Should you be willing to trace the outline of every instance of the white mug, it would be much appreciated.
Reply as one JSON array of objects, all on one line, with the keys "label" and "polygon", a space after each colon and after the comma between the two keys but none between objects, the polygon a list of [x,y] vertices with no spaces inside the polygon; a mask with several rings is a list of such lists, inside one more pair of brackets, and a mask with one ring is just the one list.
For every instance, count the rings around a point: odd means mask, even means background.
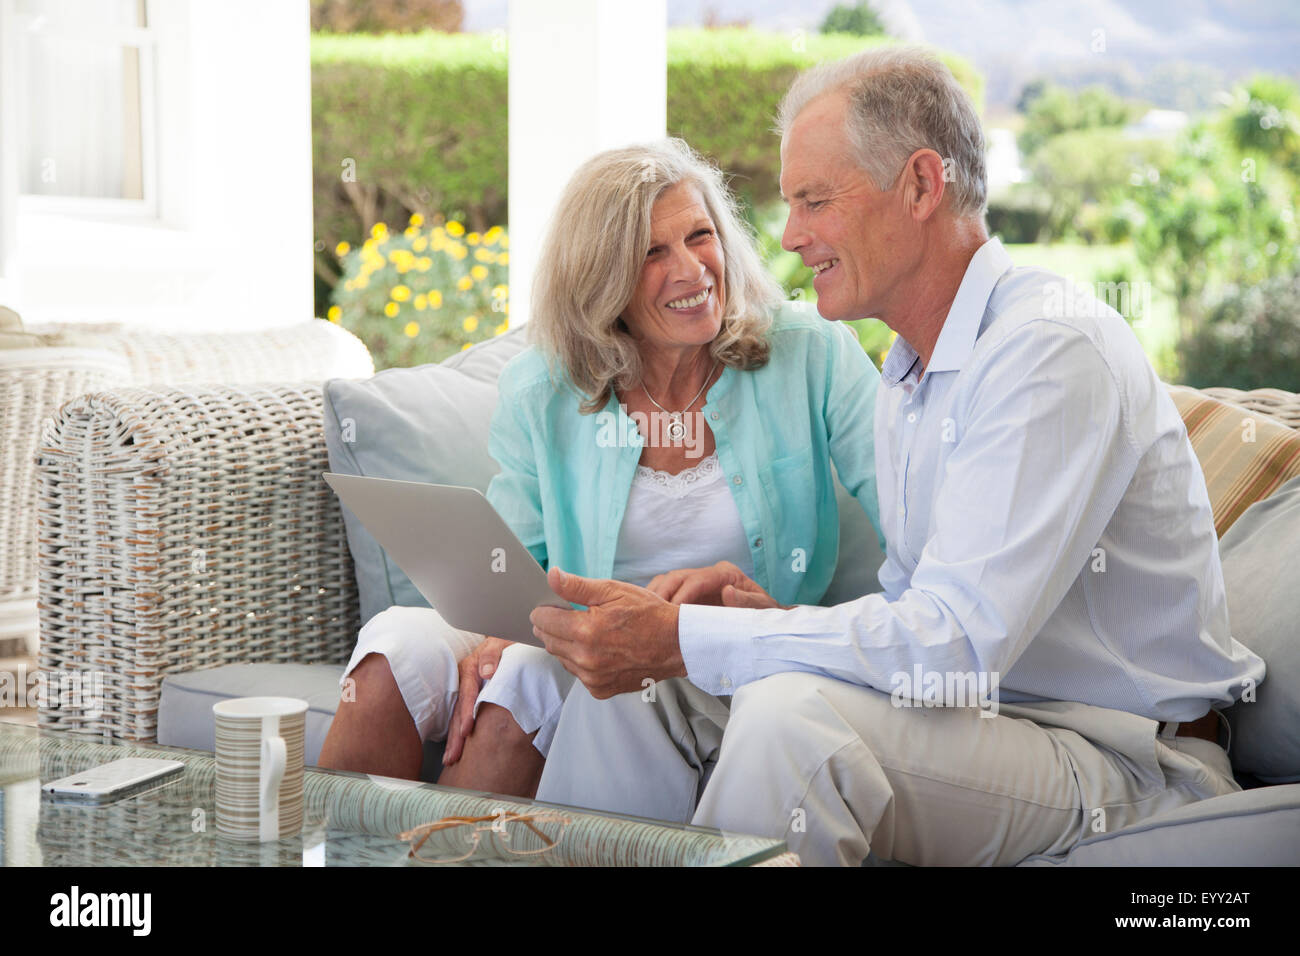
[{"label": "white mug", "polygon": [[298,833],[302,827],[305,718],[309,704],[296,698],[254,697],[224,700],[213,705],[216,761],[216,804],[218,832],[238,840],[269,842]]}]

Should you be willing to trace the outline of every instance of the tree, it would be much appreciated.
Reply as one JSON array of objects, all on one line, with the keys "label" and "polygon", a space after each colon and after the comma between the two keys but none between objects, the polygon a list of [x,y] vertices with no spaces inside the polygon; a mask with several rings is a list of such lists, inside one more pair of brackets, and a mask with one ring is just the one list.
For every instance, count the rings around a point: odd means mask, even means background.
[{"label": "tree", "polygon": [[821,33],[847,33],[862,36],[886,35],[885,26],[869,3],[861,2],[855,5],[840,4],[833,8],[827,15],[820,28]]},{"label": "tree", "polygon": [[1018,144],[1024,156],[1029,157],[1051,138],[1065,132],[1103,127],[1122,127],[1136,117],[1139,109],[1100,86],[1090,86],[1076,93],[1061,87],[1052,85],[1045,88],[1035,97],[1028,102],[1024,127],[1018,138]]}]

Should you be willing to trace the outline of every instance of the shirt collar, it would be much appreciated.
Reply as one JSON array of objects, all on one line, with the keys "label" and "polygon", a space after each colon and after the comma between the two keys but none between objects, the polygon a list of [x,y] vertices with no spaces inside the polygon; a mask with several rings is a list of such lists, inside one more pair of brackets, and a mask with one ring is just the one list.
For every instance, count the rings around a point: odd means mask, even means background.
[{"label": "shirt collar", "polygon": [[[990,297],[998,281],[1013,265],[999,239],[993,237],[979,248],[970,261],[942,327],[926,372],[959,371],[974,347]],[[881,377],[889,387],[905,379],[917,361],[918,353],[900,335],[895,341],[882,365]]]}]

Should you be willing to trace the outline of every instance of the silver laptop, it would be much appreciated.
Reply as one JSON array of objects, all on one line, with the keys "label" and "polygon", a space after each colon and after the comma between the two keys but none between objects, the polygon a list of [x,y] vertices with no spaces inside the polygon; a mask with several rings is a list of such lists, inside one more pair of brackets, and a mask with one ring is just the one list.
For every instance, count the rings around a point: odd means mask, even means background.
[{"label": "silver laptop", "polygon": [[482,494],[473,488],[330,473],[322,474],[328,484],[441,616],[456,628],[535,646],[544,646],[533,634],[529,614],[538,606],[572,607],[549,590],[545,572]]}]

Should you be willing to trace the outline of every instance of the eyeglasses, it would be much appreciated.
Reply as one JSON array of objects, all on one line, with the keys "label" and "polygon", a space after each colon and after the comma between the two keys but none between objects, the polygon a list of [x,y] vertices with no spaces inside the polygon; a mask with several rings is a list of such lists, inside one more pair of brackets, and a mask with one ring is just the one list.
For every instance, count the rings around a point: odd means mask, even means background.
[{"label": "eyeglasses", "polygon": [[[507,853],[516,856],[529,856],[547,852],[557,845],[571,820],[559,814],[544,812],[528,814],[501,812],[484,816],[452,816],[418,826],[399,834],[398,839],[411,843],[408,857],[427,863],[451,863],[463,861],[475,855],[483,833],[496,834]],[[433,841],[436,845],[426,845],[435,833],[446,833],[445,837]]]}]

